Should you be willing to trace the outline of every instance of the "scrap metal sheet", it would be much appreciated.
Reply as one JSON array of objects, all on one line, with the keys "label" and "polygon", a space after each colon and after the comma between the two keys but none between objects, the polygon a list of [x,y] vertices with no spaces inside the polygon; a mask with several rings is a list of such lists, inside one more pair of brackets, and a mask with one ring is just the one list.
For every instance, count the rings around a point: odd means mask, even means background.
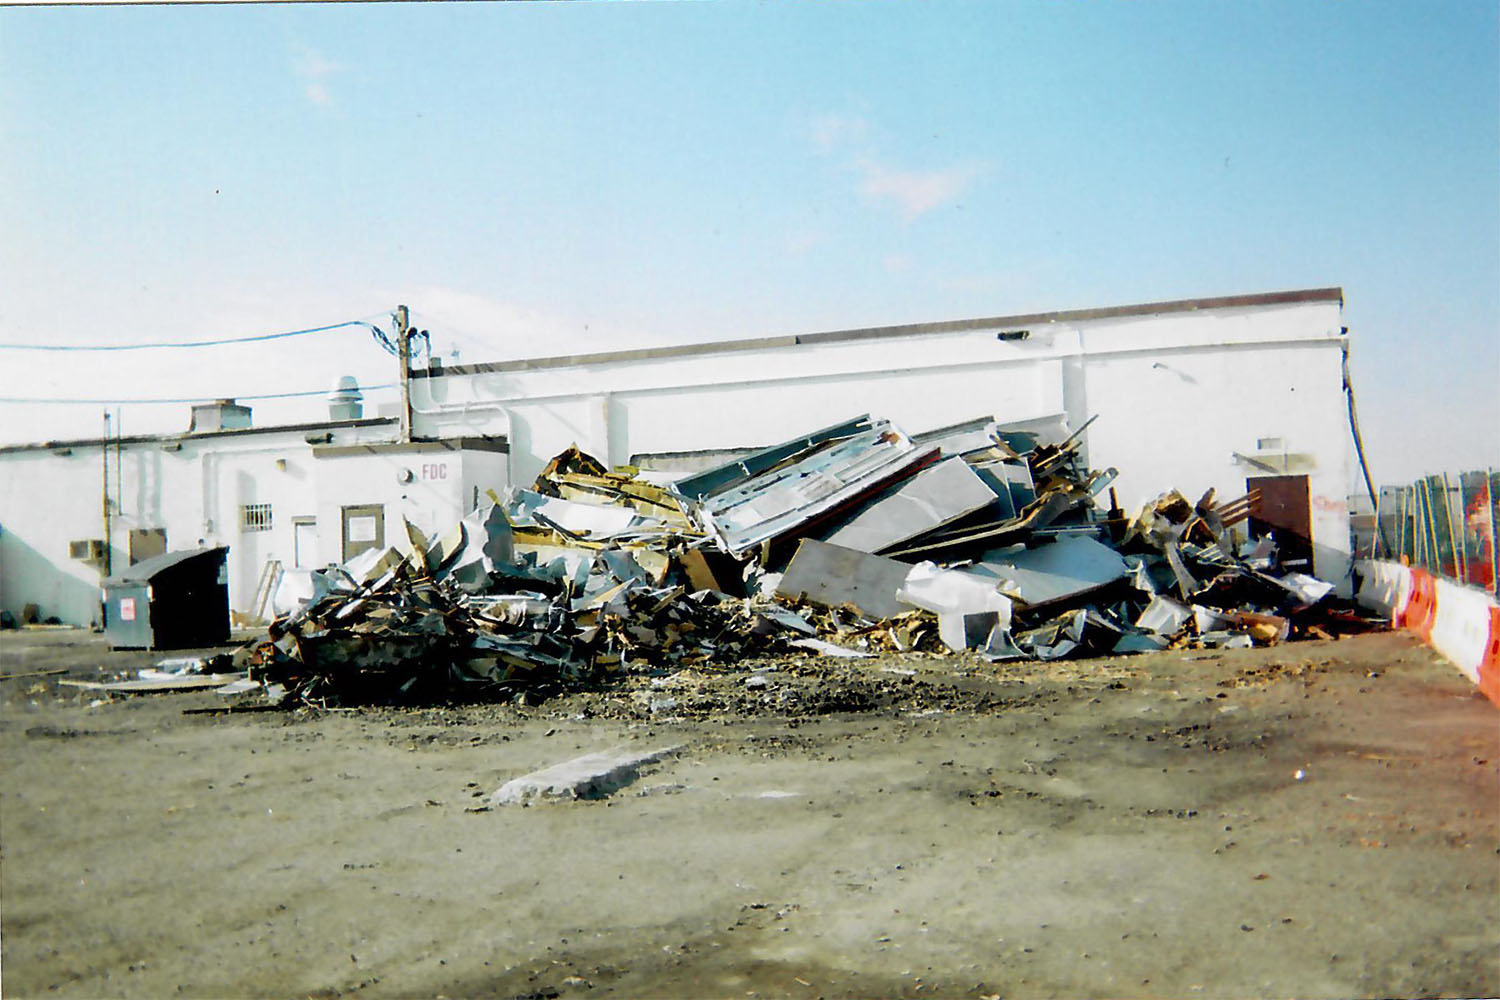
[{"label": "scrap metal sheet", "polygon": [[803,539],[776,588],[776,595],[794,601],[805,600],[828,608],[850,604],[872,620],[891,618],[910,609],[896,594],[912,568],[908,564],[813,539]]},{"label": "scrap metal sheet", "polygon": [[991,574],[1003,583],[1001,588],[1026,604],[1034,606],[1071,598],[1099,589],[1127,576],[1129,572],[1126,562],[1116,551],[1091,537],[1074,535],[1062,537],[1051,543],[1034,548],[990,553],[974,567],[976,572]]},{"label": "scrap metal sheet", "polygon": [[948,458],[930,466],[902,484],[896,491],[875,501],[842,527],[825,538],[827,542],[876,554],[995,503],[996,495],[961,458]]}]

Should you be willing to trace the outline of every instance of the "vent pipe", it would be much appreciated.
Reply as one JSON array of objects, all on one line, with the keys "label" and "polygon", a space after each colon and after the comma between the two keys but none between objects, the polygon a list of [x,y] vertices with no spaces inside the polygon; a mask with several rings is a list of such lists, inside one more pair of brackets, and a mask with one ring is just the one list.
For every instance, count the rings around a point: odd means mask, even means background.
[{"label": "vent pipe", "polygon": [[363,396],[358,386],[357,379],[352,375],[345,375],[340,377],[328,397],[330,421],[344,421],[361,419],[363,412]]}]

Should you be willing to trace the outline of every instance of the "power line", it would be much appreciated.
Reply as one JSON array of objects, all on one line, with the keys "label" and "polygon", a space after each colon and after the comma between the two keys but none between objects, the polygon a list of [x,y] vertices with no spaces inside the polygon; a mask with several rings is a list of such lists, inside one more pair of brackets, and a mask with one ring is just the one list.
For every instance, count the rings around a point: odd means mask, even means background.
[{"label": "power line", "polygon": [[[76,398],[66,399],[35,397],[0,397],[0,403],[27,404],[133,405],[175,404],[210,402],[219,399],[231,398],[237,400],[262,400],[305,397],[326,395],[329,389],[289,392],[240,395],[216,395],[189,397],[139,399],[101,398]],[[361,391],[395,388],[395,383],[387,383],[358,386]]]},{"label": "power line", "polygon": [[65,352],[108,352],[152,349],[197,348],[232,344],[275,340],[326,332],[352,326],[358,326],[375,329],[365,320],[352,320],[324,326],[244,337],[185,342],[164,342],[125,344],[64,345],[0,343],[0,350],[23,350]]}]

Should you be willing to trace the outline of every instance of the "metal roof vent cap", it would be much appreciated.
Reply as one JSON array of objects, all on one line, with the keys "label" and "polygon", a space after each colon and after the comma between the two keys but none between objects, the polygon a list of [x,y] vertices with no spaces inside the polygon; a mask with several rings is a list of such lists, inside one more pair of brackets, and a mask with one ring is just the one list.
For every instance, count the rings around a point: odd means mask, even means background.
[{"label": "metal roof vent cap", "polygon": [[344,375],[339,377],[328,397],[330,421],[356,420],[361,418],[363,413],[363,395],[359,388],[356,377],[352,375]]},{"label": "metal roof vent cap", "polygon": [[252,411],[250,407],[238,404],[231,397],[206,403],[192,405],[189,433],[203,433],[251,428]]}]

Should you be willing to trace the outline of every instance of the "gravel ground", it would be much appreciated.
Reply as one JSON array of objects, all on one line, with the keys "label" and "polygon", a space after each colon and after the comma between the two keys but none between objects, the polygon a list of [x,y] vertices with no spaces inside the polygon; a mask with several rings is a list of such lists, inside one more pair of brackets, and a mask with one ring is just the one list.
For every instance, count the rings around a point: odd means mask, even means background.
[{"label": "gravel ground", "polygon": [[[3,985],[6,996],[371,997],[1237,997],[1490,996],[1500,994],[1500,718],[1453,668],[1402,634],[1373,635],[1252,650],[1200,651],[1042,665],[912,656],[848,662],[802,656],[646,679],[531,706],[476,705],[207,715],[182,712],[225,703],[211,692],[117,697],[57,685],[57,675],[0,680]],[[487,795],[510,777],[593,750],[686,745],[608,799],[480,811]],[[77,679],[153,663],[153,653],[109,653],[98,636],[67,630],[0,634],[0,672],[66,669]]]}]

